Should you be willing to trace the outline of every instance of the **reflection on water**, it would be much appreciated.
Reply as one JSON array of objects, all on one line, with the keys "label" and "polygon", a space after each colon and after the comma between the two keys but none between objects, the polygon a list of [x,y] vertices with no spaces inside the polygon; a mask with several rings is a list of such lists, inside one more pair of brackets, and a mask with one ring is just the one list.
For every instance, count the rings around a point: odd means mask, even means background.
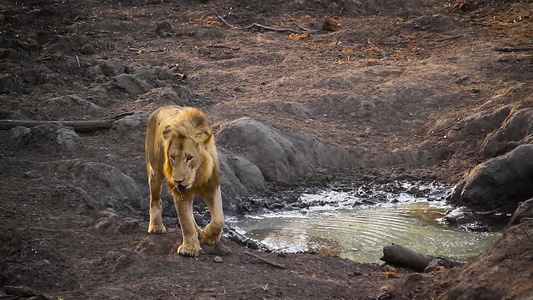
[{"label": "reflection on water", "polygon": [[243,217],[232,224],[243,230],[246,236],[258,240],[272,249],[285,252],[308,251],[317,251],[324,254],[337,255],[360,262],[379,262],[383,247],[394,243],[402,245],[425,254],[445,257],[460,260],[470,260],[492,245],[498,237],[500,233],[480,232],[469,232],[439,223],[436,219],[442,217],[447,208],[436,202],[423,201],[414,203],[402,202],[392,205],[349,208],[344,207],[315,209],[310,209],[305,212],[286,212],[275,214]]}]

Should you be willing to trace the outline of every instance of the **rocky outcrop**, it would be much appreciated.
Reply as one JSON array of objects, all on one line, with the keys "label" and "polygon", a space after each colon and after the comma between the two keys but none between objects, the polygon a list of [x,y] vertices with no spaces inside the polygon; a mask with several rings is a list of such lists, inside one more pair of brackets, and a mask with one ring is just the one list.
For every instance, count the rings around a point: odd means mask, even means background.
[{"label": "rocky outcrop", "polygon": [[503,212],[513,212],[520,202],[533,197],[533,144],[529,144],[520,146],[508,153],[487,161],[475,167],[467,176],[465,180],[457,185],[448,199],[455,204],[467,206],[476,210],[485,211],[496,209]]},{"label": "rocky outcrop", "polygon": [[[256,166],[266,181],[293,184],[301,180],[312,178],[317,168],[336,169],[360,166],[361,162],[356,155],[345,150],[299,134],[283,132],[265,125],[251,118],[241,118],[230,123],[223,127],[217,136],[217,144],[219,148],[224,148],[236,157],[234,166],[249,162]],[[241,175],[240,177],[253,182],[260,180]]]},{"label": "rocky outcrop", "polygon": [[503,123],[500,128],[490,133],[483,142],[481,148],[481,153],[487,157],[492,157],[503,154],[517,147],[518,145],[523,144],[533,143],[533,108],[515,108]]},{"label": "rocky outcrop", "polygon": [[129,213],[134,212],[140,209],[143,197],[135,180],[118,169],[112,166],[106,164],[94,162],[90,162],[79,159],[66,160],[55,162],[54,169],[58,177],[68,180],[74,185],[82,188],[91,196],[95,199],[95,203],[89,204],[95,208],[108,207]]},{"label": "rocky outcrop", "polygon": [[28,129],[21,130],[21,128],[13,129],[13,136],[20,139],[18,143],[19,147],[30,151],[51,152],[64,152],[62,151],[70,152],[80,150],[83,146],[82,140],[74,131],[71,127],[67,127],[61,124],[44,124]]}]

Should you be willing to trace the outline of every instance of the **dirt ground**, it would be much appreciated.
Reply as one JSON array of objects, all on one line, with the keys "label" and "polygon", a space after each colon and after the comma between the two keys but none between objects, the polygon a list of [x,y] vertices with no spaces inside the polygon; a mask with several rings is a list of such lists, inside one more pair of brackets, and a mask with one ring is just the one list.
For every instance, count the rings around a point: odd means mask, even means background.
[{"label": "dirt ground", "polygon": [[[488,132],[482,130],[470,133],[457,141],[446,136],[463,118],[484,111],[493,111],[507,105],[522,107],[532,105],[533,51],[532,1],[478,1],[476,5],[441,0],[427,1],[329,1],[323,0],[275,1],[176,0],[162,1],[142,0],[106,1],[6,0],[0,6],[0,119],[33,120],[99,120],[130,113],[145,119],[156,107],[170,103],[200,107],[207,113],[216,131],[223,124],[246,115],[282,130],[308,135],[353,151],[366,163],[364,169],[330,177],[371,182],[402,176],[453,184],[469,169],[488,158],[479,153],[479,145]],[[332,256],[313,254],[276,254],[252,251],[225,239],[216,247],[206,247],[199,258],[183,258],[174,253],[180,241],[179,229],[172,228],[168,235],[147,235],[147,215],[138,212],[143,208],[125,208],[115,214],[88,202],[98,195],[88,194],[71,183],[74,177],[61,162],[79,158],[116,167],[141,185],[146,181],[142,125],[137,135],[104,130],[65,137],[64,149],[50,148],[38,141],[17,138],[28,132],[23,129],[0,130],[0,149],[0,285],[7,292],[0,299],[15,299],[14,295],[77,299],[257,299],[261,298],[308,299],[386,299],[388,286],[397,279],[386,279],[387,266],[362,264]],[[441,285],[460,271],[445,271],[416,289],[416,297],[404,291],[404,299],[426,299],[446,289]],[[327,15],[342,23],[338,31],[322,31],[322,22]],[[9,290],[8,286],[25,286],[27,290]],[[401,279],[412,272],[399,269]],[[265,27],[241,28],[256,23]],[[147,197],[147,184],[139,192]]]}]

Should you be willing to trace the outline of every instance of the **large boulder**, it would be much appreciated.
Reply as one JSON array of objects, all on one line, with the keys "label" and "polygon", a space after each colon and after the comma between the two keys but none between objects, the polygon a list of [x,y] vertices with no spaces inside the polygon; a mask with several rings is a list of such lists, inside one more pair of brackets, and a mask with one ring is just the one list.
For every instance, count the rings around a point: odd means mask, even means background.
[{"label": "large boulder", "polygon": [[453,142],[457,142],[469,138],[480,137],[484,137],[489,133],[501,127],[503,122],[510,114],[512,107],[510,106],[505,106],[497,110],[489,110],[478,112],[463,119],[456,124],[448,131],[446,135],[449,140]]},{"label": "large boulder", "polygon": [[115,167],[106,164],[94,162],[90,162],[79,159],[74,159],[56,162],[54,167],[55,171],[59,177],[70,181],[75,186],[83,188],[96,202],[90,205],[99,208],[109,207],[113,208],[119,212],[124,212],[126,215],[140,209],[143,198],[138,186],[134,179]]},{"label": "large boulder", "polygon": [[55,97],[42,102],[37,107],[37,111],[38,111],[44,114],[49,118],[54,119],[60,119],[66,116],[74,116],[92,118],[97,118],[102,116],[104,112],[104,109],[89,101],[83,99],[77,95],[62,95],[64,96]]},{"label": "large boulder", "polygon": [[221,165],[227,166],[228,172],[222,174],[229,177],[232,175],[227,173],[231,172],[238,181],[238,184],[243,186],[249,193],[254,194],[264,191],[266,189],[266,185],[265,180],[261,172],[258,167],[246,159],[240,156],[235,155],[230,153],[226,154],[225,153],[220,156],[221,160]]},{"label": "large boulder", "polygon": [[[313,171],[319,168],[333,169],[338,168],[348,168],[361,165],[359,159],[346,150],[330,145],[309,137],[294,133],[283,132],[265,125],[251,118],[241,118],[230,123],[223,127],[217,136],[217,144],[254,165],[259,169],[265,180],[273,182],[294,183],[300,180],[313,177]],[[234,163],[242,165],[243,161]],[[246,179],[246,174],[240,177]]]},{"label": "large boulder", "polygon": [[50,152],[54,153],[59,152],[71,152],[78,151],[84,147],[81,139],[75,131],[71,127],[67,127],[60,123],[51,123],[36,126],[28,130],[20,130],[20,128],[13,130],[13,136],[21,138],[18,144],[20,148],[22,148],[33,151],[46,152]]},{"label": "large boulder", "polygon": [[533,108],[516,108],[511,111],[510,115],[503,123],[501,127],[489,134],[483,142],[481,148],[481,152],[487,157],[492,157],[503,154],[517,147],[518,145],[523,144],[533,143]]},{"label": "large boulder", "polygon": [[219,151],[219,160],[221,175],[221,189],[223,204],[223,208],[225,213],[232,214],[235,210],[236,205],[242,198],[250,196],[250,193],[244,185],[238,178],[228,162],[228,154]]},{"label": "large boulder", "polygon": [[515,210],[519,203],[533,197],[533,144],[522,145],[510,152],[487,161],[477,166],[467,175],[466,179],[455,187],[450,197],[451,201],[459,205],[464,205],[477,210],[490,210],[497,209],[504,212],[511,212]]}]

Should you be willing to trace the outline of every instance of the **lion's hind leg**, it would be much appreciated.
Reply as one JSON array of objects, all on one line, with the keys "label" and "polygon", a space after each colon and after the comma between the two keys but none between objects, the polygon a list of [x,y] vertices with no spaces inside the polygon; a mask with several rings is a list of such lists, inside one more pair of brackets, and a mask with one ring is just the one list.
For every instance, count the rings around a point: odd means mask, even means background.
[{"label": "lion's hind leg", "polygon": [[149,211],[150,221],[148,231],[150,233],[166,233],[166,229],[162,221],[162,202],[160,197],[161,195],[162,186],[164,175],[158,173],[151,170],[148,175],[149,176],[150,196],[150,213]]}]

